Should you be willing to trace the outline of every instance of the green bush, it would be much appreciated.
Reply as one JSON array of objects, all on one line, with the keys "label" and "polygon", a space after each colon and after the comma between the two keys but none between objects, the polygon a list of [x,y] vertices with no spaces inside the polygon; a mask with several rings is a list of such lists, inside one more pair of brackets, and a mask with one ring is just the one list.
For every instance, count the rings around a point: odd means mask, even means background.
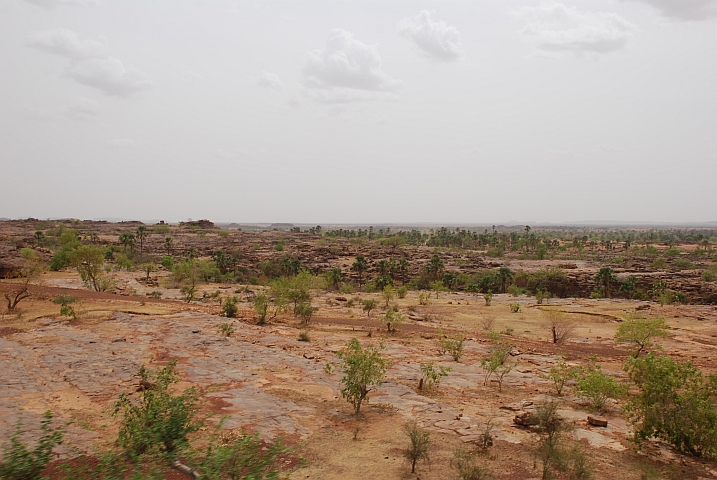
[{"label": "green bush", "polygon": [[447,376],[451,369],[450,367],[437,366],[432,362],[427,363],[421,363],[420,368],[422,375],[421,379],[419,381],[419,390],[426,390],[431,391],[438,388],[441,382],[441,378]]},{"label": "green bush", "polygon": [[172,361],[155,373],[142,365],[139,372],[141,389],[137,400],[123,393],[114,405],[114,415],[121,417],[117,443],[131,458],[149,454],[156,454],[173,458],[189,447],[188,436],[202,427],[203,423],[195,419],[199,409],[199,392],[193,387],[185,390],[180,394],[175,394],[170,387],[180,381],[175,369],[176,361]]},{"label": "green bush", "polygon": [[441,354],[447,353],[453,357],[454,361],[459,361],[463,354],[465,336],[461,334],[457,334],[452,336],[441,335],[438,342]]},{"label": "green bush", "polygon": [[633,425],[635,440],[639,442],[654,437],[662,439],[672,444],[679,450],[697,456],[712,458],[717,458],[717,414],[713,400],[717,392],[717,376],[713,375],[705,378],[700,370],[690,362],[678,362],[667,356],[658,356],[651,352],[642,357],[631,359],[625,366],[631,380],[638,386],[639,394],[630,398],[625,408],[628,418]]},{"label": "green bush", "polygon": [[[341,394],[347,401],[353,405],[355,414],[359,416],[361,404],[369,401],[368,393],[381,385],[386,372],[391,364],[390,360],[384,357],[381,353],[384,345],[363,347],[357,339],[353,338],[347,344],[337,355],[342,361],[341,369],[343,373]],[[327,364],[325,371],[330,374],[333,370],[332,364]]]},{"label": "green bush", "polygon": [[227,318],[235,318],[238,312],[238,304],[239,300],[237,296],[233,296],[225,299],[222,306],[224,313]]},{"label": "green bush", "polygon": [[398,298],[402,299],[406,297],[408,290],[409,289],[405,286],[400,286],[396,291]]},{"label": "green bush", "polygon": [[618,326],[615,337],[615,343],[633,343],[636,347],[633,352],[633,357],[637,358],[645,348],[652,348],[657,345],[654,341],[655,338],[668,338],[669,327],[664,317],[648,319],[649,318],[629,317]]},{"label": "green bush", "polygon": [[603,412],[609,399],[617,399],[626,395],[628,389],[627,385],[619,383],[614,377],[604,374],[599,366],[592,365],[576,380],[577,385],[575,389],[576,395],[589,401],[591,408],[598,412]]},{"label": "green bush", "polygon": [[509,304],[511,313],[519,313],[521,309],[521,305],[519,304]]},{"label": "green bush", "polygon": [[0,478],[10,480],[33,480],[46,478],[42,474],[49,462],[54,459],[52,452],[55,446],[62,443],[63,435],[63,427],[52,427],[52,420],[53,416],[51,411],[46,411],[41,424],[41,437],[33,449],[21,439],[25,433],[21,423],[17,424],[16,429],[9,442],[2,445],[2,460],[0,464]]},{"label": "green bush", "polygon": [[163,267],[170,271],[173,269],[174,265],[174,261],[172,256],[170,255],[164,255],[160,263]]}]

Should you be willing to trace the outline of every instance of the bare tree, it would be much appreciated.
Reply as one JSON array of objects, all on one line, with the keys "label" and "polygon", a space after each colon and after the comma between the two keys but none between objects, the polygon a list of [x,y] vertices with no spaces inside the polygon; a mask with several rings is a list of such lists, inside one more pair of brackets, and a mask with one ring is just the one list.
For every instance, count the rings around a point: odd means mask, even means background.
[{"label": "bare tree", "polygon": [[572,335],[575,328],[575,324],[572,320],[568,319],[564,313],[556,310],[543,310],[542,312],[545,318],[545,325],[550,333],[553,344],[560,344],[566,342]]}]

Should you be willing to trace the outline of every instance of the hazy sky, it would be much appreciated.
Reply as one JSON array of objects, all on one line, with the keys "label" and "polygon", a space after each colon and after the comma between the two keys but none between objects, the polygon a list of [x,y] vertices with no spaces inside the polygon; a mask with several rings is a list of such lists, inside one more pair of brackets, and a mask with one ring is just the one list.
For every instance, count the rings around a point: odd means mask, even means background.
[{"label": "hazy sky", "polygon": [[0,0],[0,217],[46,217],[164,219],[168,221],[203,218],[242,222],[468,222],[622,220],[687,222],[717,220],[717,0],[423,1],[397,0],[182,1],[178,0]]}]

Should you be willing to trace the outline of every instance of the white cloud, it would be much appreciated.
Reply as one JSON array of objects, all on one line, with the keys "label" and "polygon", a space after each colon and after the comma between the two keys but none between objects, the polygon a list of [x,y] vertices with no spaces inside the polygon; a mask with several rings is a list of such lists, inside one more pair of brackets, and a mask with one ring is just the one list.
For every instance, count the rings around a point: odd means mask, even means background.
[{"label": "white cloud", "polygon": [[81,40],[75,32],[65,29],[58,29],[50,31],[31,35],[29,39],[29,45],[42,51],[63,56],[71,60],[72,64],[68,71],[67,75],[79,83],[101,89],[106,95],[121,96],[126,96],[150,87],[151,84],[147,75],[135,69],[125,67],[122,61],[108,55],[107,41],[104,36],[97,40],[87,39]]},{"label": "white cloud", "polygon": [[619,50],[625,47],[628,40],[636,29],[634,25],[615,13],[593,12],[585,12],[558,2],[547,2],[535,7],[525,6],[513,11],[513,15],[526,24],[520,33],[539,50],[544,53],[555,54],[571,52],[577,54],[605,54]]},{"label": "white cloud", "polygon": [[126,138],[124,139],[118,139],[110,140],[108,143],[109,146],[116,148],[132,148],[136,146],[136,144],[135,140]]},{"label": "white cloud", "polygon": [[[661,11],[666,16],[682,20],[703,20],[708,18],[717,16],[717,0],[639,0]],[[626,2],[631,0],[622,0]]]},{"label": "white cloud", "polygon": [[435,60],[446,61],[453,61],[457,60],[463,56],[463,50],[458,30],[442,21],[432,21],[429,11],[423,10],[415,17],[402,20],[399,24],[399,33],[408,39],[413,41],[423,54]]},{"label": "white cloud", "polygon": [[48,121],[58,120],[60,117],[56,113],[46,110],[40,108],[25,106],[20,111],[21,115],[26,118],[31,120]]},{"label": "white cloud", "polygon": [[60,6],[73,6],[94,5],[98,5],[101,3],[97,0],[25,0],[29,3],[43,7],[48,9]]},{"label": "white cloud", "polygon": [[106,37],[101,37],[97,40],[91,39],[80,40],[75,32],[67,29],[60,28],[46,32],[32,34],[29,38],[29,46],[45,52],[59,55],[76,60],[92,58],[103,57],[108,54],[107,41]]},{"label": "white cloud", "polygon": [[283,84],[277,74],[271,73],[266,71],[262,71],[260,77],[257,81],[258,85],[277,89],[282,90],[285,88]]},{"label": "white cloud", "polygon": [[330,102],[342,102],[376,98],[381,93],[393,92],[399,88],[402,83],[384,72],[381,67],[381,58],[375,46],[365,44],[355,39],[352,33],[339,29],[332,29],[329,34],[324,48],[307,53],[303,70],[307,95],[319,101]]},{"label": "white cloud", "polygon": [[126,69],[124,65],[119,59],[112,57],[98,59],[90,59],[79,62],[70,69],[69,76],[79,83],[101,89],[106,95],[117,96],[127,96],[133,93],[149,88],[151,84],[148,77],[143,73],[133,69]]},{"label": "white cloud", "polygon": [[99,103],[91,99],[83,97],[76,97],[74,103],[65,109],[65,114],[67,117],[79,120],[88,120],[100,114],[101,110],[101,107]]}]

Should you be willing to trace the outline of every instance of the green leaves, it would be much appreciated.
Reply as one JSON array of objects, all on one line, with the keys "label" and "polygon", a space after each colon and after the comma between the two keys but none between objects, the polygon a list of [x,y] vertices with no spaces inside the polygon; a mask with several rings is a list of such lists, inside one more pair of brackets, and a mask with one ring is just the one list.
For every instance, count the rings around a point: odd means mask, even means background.
[{"label": "green leaves", "polygon": [[341,395],[354,406],[356,415],[360,414],[360,408],[363,401],[368,401],[368,393],[381,384],[387,370],[391,364],[390,360],[384,357],[381,353],[384,345],[363,348],[358,340],[354,338],[349,341],[344,349],[336,353],[343,362],[341,368],[343,372]]},{"label": "green leaves", "polygon": [[701,371],[690,362],[677,362],[667,356],[658,356],[651,352],[642,357],[630,359],[626,365],[626,370],[639,389],[639,394],[631,398],[625,408],[628,418],[635,427],[635,437],[637,441],[654,437],[660,438],[670,443],[680,450],[698,456],[713,458],[717,457],[717,412],[712,400],[717,391],[717,376],[704,377]]},{"label": "green leaves", "polygon": [[63,427],[52,428],[53,413],[49,410],[44,413],[44,418],[41,423],[42,436],[34,448],[30,448],[22,439],[24,432],[22,424],[18,423],[15,431],[11,437],[9,443],[2,444],[3,460],[0,464],[0,478],[11,480],[35,480],[45,478],[41,475],[52,458],[52,449],[63,441]]}]

